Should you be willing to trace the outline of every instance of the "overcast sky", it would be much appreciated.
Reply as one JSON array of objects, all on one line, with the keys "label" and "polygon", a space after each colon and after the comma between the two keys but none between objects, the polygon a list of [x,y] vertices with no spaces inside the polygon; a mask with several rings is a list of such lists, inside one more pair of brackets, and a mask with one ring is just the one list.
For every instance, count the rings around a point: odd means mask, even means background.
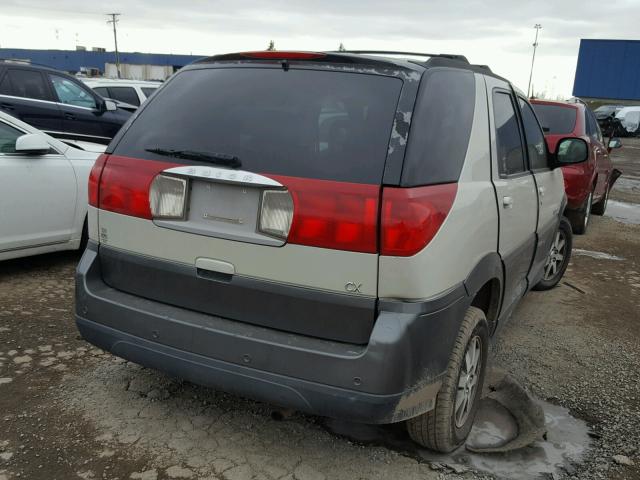
[{"label": "overcast sky", "polygon": [[640,0],[541,0],[537,1],[515,0],[478,1],[378,0],[269,1],[245,0],[134,0],[125,1],[74,0],[2,0],[0,7],[0,47],[74,49],[76,44],[103,47],[113,51],[113,35],[104,13],[122,12],[118,26],[119,50],[161,53],[210,54],[266,48],[269,40],[274,39],[277,49],[323,50],[336,49],[341,41],[348,49],[377,49],[464,54],[474,63],[486,64],[525,91],[528,83],[535,23],[542,23],[533,80],[534,88],[551,96],[571,96],[580,38],[640,39]]}]

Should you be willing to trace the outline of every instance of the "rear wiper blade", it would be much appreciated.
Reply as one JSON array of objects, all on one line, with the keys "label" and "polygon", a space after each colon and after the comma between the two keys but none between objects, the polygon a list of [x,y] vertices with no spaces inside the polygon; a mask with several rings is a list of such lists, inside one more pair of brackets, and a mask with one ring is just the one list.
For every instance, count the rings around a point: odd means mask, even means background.
[{"label": "rear wiper blade", "polygon": [[203,152],[188,150],[182,150],[159,148],[149,148],[144,150],[159,155],[204,162],[225,166],[236,169],[241,167],[241,162],[238,157],[224,153],[210,152]]}]

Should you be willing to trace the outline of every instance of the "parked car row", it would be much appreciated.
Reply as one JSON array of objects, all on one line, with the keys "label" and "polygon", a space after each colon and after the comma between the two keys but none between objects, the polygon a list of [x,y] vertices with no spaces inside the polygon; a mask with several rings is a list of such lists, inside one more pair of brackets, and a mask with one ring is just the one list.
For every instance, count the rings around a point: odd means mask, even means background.
[{"label": "parked car row", "polygon": [[603,132],[608,136],[636,136],[640,135],[640,106],[610,105],[603,105],[594,110],[594,114]]},{"label": "parked car row", "polygon": [[613,168],[609,155],[611,149],[623,146],[618,138],[611,138],[606,142],[593,112],[582,102],[565,102],[533,100],[531,102],[545,133],[550,149],[555,150],[560,139],[569,136],[583,139],[588,147],[588,160],[582,164],[562,166],[566,194],[568,202],[565,214],[571,222],[574,233],[584,234],[588,226],[590,214],[603,215],[606,209],[610,190],[621,172]]},{"label": "parked car row", "polygon": [[[84,339],[125,359],[206,385],[319,415],[373,423],[406,422],[410,436],[421,445],[447,453],[462,444],[471,430],[483,385],[491,341],[529,289],[552,289],[563,276],[571,256],[572,228],[587,227],[589,211],[603,211],[615,174],[607,155],[617,140],[605,145],[594,116],[580,104],[533,102],[505,79],[456,55],[425,55],[424,62],[373,52],[266,52],[221,55],[201,60],[177,73],[117,132],[102,155],[78,150],[0,112],[0,190],[14,207],[1,211],[0,259],[61,248],[76,248],[89,238],[76,275],[76,323]],[[2,64],[0,83],[9,78],[10,94],[3,97],[18,115],[35,81],[18,82],[27,70],[49,97],[36,100],[60,109],[66,105],[55,84],[71,80],[49,70]],[[97,118],[114,111],[114,104],[71,77],[78,98],[93,99],[97,107],[81,106]],[[94,85],[112,97],[122,83]],[[26,116],[33,122],[41,121],[42,115]],[[33,230],[47,229],[50,239]]]}]

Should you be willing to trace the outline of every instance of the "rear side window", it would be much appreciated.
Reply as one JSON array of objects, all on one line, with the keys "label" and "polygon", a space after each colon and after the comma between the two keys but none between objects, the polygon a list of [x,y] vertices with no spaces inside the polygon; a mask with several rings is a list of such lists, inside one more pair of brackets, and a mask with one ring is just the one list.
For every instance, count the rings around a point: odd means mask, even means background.
[{"label": "rear side window", "polygon": [[513,101],[511,95],[505,92],[499,91],[494,91],[493,96],[494,124],[496,136],[496,144],[499,173],[502,175],[512,175],[525,171],[525,165],[521,137]]},{"label": "rear side window", "polygon": [[599,126],[593,114],[589,110],[585,109],[585,117],[587,128],[587,134],[595,140],[602,142],[603,140],[601,131]]},{"label": "rear side window", "polygon": [[142,87],[142,90],[144,94],[147,98],[158,88],[154,87]]},{"label": "rear side window", "polygon": [[575,128],[577,115],[577,109],[573,107],[569,106],[538,104],[532,104],[535,112],[545,132],[553,134],[567,134],[572,133]]},{"label": "rear side window", "polygon": [[109,93],[107,87],[96,87],[92,89],[101,96],[107,98],[109,98]]},{"label": "rear side window", "polygon": [[531,106],[524,99],[518,98],[522,116],[523,124],[526,140],[530,168],[533,170],[548,168],[545,139]]},{"label": "rear side window", "polygon": [[405,162],[402,175],[402,185],[409,186],[453,182],[458,180],[466,156],[472,125],[475,106],[475,78],[473,73],[456,70],[435,70],[426,74],[418,96],[418,102],[413,116]]},{"label": "rear side window", "polygon": [[[146,151],[155,148],[229,154],[240,158],[241,169],[255,172],[361,183],[377,184],[381,181],[402,81],[397,78],[366,74],[274,68],[206,68],[181,72],[161,90],[140,114],[117,145],[113,153],[126,156],[173,162],[177,159]],[[180,158],[179,163],[193,163]]]},{"label": "rear side window", "polygon": [[2,83],[2,90],[9,89],[9,83],[11,86],[11,95],[27,98],[43,100],[50,100],[46,84],[41,73],[36,71],[17,69],[9,69]]},{"label": "rear side window", "polygon": [[112,87],[108,87],[109,93],[109,97],[113,99],[133,105],[138,106],[140,105],[140,101],[137,93],[134,88],[130,87]]}]

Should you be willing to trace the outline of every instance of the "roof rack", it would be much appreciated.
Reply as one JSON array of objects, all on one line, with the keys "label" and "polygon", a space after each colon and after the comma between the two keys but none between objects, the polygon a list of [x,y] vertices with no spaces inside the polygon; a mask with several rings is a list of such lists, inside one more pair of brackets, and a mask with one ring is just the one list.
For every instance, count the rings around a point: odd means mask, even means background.
[{"label": "roof rack", "polygon": [[437,54],[427,53],[411,52],[395,51],[373,50],[346,50],[342,51],[336,51],[331,53],[343,53],[366,54],[393,55],[404,55],[424,57],[438,57],[461,61],[465,63],[469,63],[468,59],[464,55],[450,54]]}]

